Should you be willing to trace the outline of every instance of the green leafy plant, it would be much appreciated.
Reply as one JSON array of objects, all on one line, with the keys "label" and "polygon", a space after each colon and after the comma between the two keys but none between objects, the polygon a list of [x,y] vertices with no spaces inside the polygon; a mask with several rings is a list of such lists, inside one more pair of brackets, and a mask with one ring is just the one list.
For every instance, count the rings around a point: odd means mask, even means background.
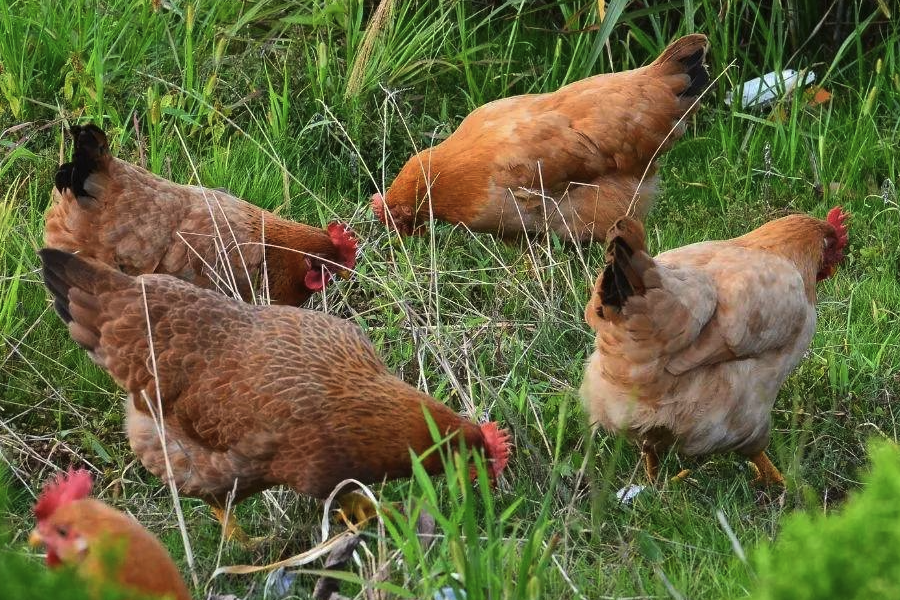
[{"label": "green leafy plant", "polygon": [[853,494],[841,508],[831,514],[809,511],[787,516],[775,543],[762,545],[754,555],[758,581],[753,598],[760,600],[792,599],[804,600],[891,598],[900,595],[900,571],[896,567],[900,559],[900,485],[900,450],[895,443],[881,441],[870,445],[871,469],[863,478],[863,488]]}]

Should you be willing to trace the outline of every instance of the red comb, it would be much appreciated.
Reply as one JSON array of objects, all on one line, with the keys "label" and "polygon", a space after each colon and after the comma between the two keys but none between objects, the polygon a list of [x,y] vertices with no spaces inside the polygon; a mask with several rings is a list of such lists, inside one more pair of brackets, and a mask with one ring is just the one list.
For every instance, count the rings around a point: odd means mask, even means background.
[{"label": "red comb", "polygon": [[838,247],[842,248],[848,243],[848,233],[844,222],[849,215],[848,213],[843,212],[842,207],[836,206],[829,211],[826,218],[827,222],[834,227],[836,235]]},{"label": "red comb", "polygon": [[[332,222],[327,227],[327,232],[338,254],[337,263],[348,269],[355,268],[358,243],[354,233],[347,225],[337,222]],[[307,271],[304,280],[305,286],[312,291],[320,291],[332,280],[332,272],[341,271],[335,264],[321,263],[317,260],[313,260],[314,257],[305,257]]]},{"label": "red comb", "polygon": [[372,195],[371,200],[372,200],[371,205],[373,212],[380,222],[386,224],[386,216],[385,214],[384,199],[381,193],[376,193]]},{"label": "red comb", "polygon": [[340,257],[339,262],[348,269],[353,269],[355,266],[358,243],[354,233],[347,225],[337,222],[332,222],[327,226],[327,230],[333,244],[338,250]]},{"label": "red comb", "polygon": [[508,463],[511,449],[510,438],[508,431],[500,429],[496,422],[491,422],[479,426],[484,440],[484,451],[489,463],[487,466],[489,476],[494,479],[502,472]]},{"label": "red comb", "polygon": [[92,476],[86,469],[74,470],[70,468],[67,473],[59,473],[51,480],[46,483],[33,509],[35,516],[39,522],[49,517],[60,507],[71,502],[87,498],[90,494],[92,486]]}]

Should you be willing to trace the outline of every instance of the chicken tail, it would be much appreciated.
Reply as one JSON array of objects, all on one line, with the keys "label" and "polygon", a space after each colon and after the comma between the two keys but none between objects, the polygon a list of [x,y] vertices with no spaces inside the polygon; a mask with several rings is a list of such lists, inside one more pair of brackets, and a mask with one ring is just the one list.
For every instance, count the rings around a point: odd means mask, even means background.
[{"label": "chicken tail", "polygon": [[647,252],[644,226],[637,220],[630,217],[622,217],[614,223],[607,233],[606,265],[597,282],[591,299],[586,308],[585,315],[586,321],[593,326],[595,319],[599,319],[616,321],[629,298],[642,295],[646,292],[645,276],[648,270],[654,268],[655,264]]},{"label": "chicken tail", "polygon": [[73,126],[70,130],[70,134],[74,142],[74,149],[71,162],[60,165],[55,176],[55,186],[61,192],[66,189],[71,189],[79,203],[86,205],[96,198],[85,187],[86,180],[93,174],[105,172],[111,159],[107,137],[101,129],[92,124],[82,126]]},{"label": "chicken tail", "polygon": [[677,92],[678,96],[691,102],[703,92],[709,84],[710,78],[705,64],[705,60],[708,48],[708,38],[702,34],[691,34],[678,39],[671,43],[653,63],[652,67],[663,75],[687,75],[683,88]]},{"label": "chicken tail", "polygon": [[42,273],[45,285],[53,297],[55,310],[63,321],[68,324],[71,336],[82,347],[93,355],[100,343],[100,329],[102,325],[101,306],[97,296],[102,293],[129,288],[134,285],[134,279],[95,260],[81,257],[58,249],[44,248],[38,252],[43,264]]}]

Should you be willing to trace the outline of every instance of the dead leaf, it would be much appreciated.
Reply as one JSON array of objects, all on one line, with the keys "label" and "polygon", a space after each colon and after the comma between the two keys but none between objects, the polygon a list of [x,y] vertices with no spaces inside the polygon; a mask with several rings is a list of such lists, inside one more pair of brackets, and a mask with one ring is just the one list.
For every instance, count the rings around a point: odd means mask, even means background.
[{"label": "dead leaf", "polygon": [[344,531],[307,551],[292,557],[269,564],[260,566],[246,565],[223,566],[216,569],[210,577],[211,579],[223,574],[250,574],[262,571],[271,571],[280,567],[299,567],[311,563],[345,542],[347,538],[355,537],[351,531]]},{"label": "dead leaf", "polygon": [[423,507],[418,517],[416,525],[417,535],[424,553],[434,543],[435,539],[436,522],[433,516]]},{"label": "dead leaf", "polygon": [[807,105],[811,107],[827,103],[832,98],[832,94],[827,90],[819,86],[812,86],[805,91],[805,97],[807,101]]},{"label": "dead leaf", "polygon": [[[324,565],[326,570],[341,570],[347,565],[360,542],[360,536],[354,535],[338,543],[329,554]],[[333,596],[338,594],[340,586],[340,580],[331,577],[321,576],[317,582],[312,596],[314,600],[331,600]]]}]

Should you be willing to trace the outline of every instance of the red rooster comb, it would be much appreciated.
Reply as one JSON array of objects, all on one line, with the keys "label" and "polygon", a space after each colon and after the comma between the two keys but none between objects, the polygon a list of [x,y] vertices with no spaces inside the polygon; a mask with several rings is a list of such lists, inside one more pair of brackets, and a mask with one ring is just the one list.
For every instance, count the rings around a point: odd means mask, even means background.
[{"label": "red rooster comb", "polygon": [[371,205],[373,212],[378,220],[384,224],[387,224],[385,212],[384,200],[383,195],[379,193],[374,193],[371,198]]},{"label": "red rooster comb", "polygon": [[340,256],[340,263],[349,270],[355,268],[358,242],[353,231],[347,225],[337,222],[332,222],[327,227],[327,231],[332,242],[337,249]]},{"label": "red rooster comb", "polygon": [[85,469],[75,470],[71,469],[66,473],[60,473],[46,483],[33,509],[36,519],[41,521],[49,517],[60,507],[71,502],[87,498],[90,494],[93,482],[91,474]]},{"label": "red rooster comb", "polygon": [[827,222],[833,226],[836,232],[837,248],[841,249],[847,245],[848,241],[848,232],[844,222],[849,215],[849,213],[844,213],[841,206],[836,206],[829,211],[826,218]]},{"label": "red rooster comb", "polygon": [[484,440],[484,451],[489,464],[487,466],[488,473],[492,479],[496,479],[506,466],[508,462],[511,451],[510,436],[507,430],[500,429],[496,422],[491,422],[479,426]]}]

